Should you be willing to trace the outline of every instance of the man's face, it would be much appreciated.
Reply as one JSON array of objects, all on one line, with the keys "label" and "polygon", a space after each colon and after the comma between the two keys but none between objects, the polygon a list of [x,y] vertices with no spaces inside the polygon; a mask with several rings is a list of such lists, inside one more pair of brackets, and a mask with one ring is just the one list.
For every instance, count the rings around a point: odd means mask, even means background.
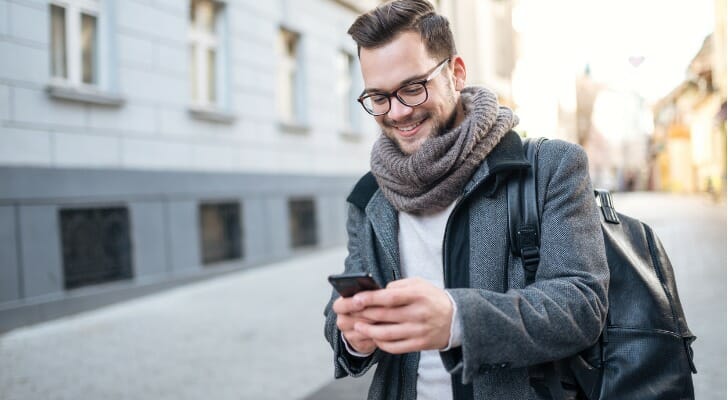
[{"label": "man's face", "polygon": [[[461,72],[464,81],[464,67],[460,58],[456,57],[442,69],[439,75],[427,83],[428,98],[424,103],[414,107],[405,106],[393,96],[390,100],[391,108],[388,113],[375,118],[386,136],[393,140],[404,154],[413,154],[427,138],[438,135],[462,120],[462,113],[457,106],[463,83],[457,76]],[[378,92],[391,93],[406,83],[425,79],[442,60],[433,58],[428,52],[419,34],[415,32],[404,32],[395,37],[393,41],[380,47],[368,49],[362,48],[360,54],[360,62],[366,92]]]}]

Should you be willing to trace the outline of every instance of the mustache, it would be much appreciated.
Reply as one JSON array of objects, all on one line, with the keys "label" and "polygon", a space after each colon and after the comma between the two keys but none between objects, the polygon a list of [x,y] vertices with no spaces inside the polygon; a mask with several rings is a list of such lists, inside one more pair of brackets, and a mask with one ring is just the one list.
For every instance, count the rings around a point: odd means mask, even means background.
[{"label": "mustache", "polygon": [[429,112],[424,113],[417,116],[410,117],[406,120],[395,121],[386,117],[385,117],[383,121],[384,125],[391,128],[395,128],[398,126],[407,126],[407,125],[422,121],[427,118],[430,118],[431,116]]}]

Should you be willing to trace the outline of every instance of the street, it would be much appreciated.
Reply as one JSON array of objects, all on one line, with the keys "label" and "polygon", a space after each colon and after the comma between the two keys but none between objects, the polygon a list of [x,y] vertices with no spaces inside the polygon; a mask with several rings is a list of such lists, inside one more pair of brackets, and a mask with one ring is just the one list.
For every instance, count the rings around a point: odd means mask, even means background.
[{"label": "street", "polygon": [[[366,397],[367,380],[347,378],[334,382],[331,350],[323,337],[323,308],[331,294],[326,275],[341,271],[346,250],[339,247],[303,255],[295,259],[222,276],[88,312],[11,331],[0,336],[0,398],[8,400],[59,399],[278,399],[333,400],[361,399]],[[619,211],[649,223],[662,241],[672,261],[682,302],[689,326],[698,339],[694,346],[698,374],[694,376],[697,400],[726,399],[726,224],[725,205],[712,203],[707,197],[636,193],[615,196],[615,207]]]}]

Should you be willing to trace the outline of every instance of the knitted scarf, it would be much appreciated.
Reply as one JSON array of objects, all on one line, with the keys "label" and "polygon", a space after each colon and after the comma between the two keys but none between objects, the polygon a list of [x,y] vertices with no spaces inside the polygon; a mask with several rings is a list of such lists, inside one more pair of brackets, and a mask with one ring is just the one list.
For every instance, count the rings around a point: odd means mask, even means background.
[{"label": "knitted scarf", "polygon": [[463,121],[460,125],[442,133],[428,138],[413,154],[407,155],[402,153],[395,142],[383,134],[378,138],[373,147],[371,158],[371,170],[384,195],[398,211],[417,214],[444,209],[461,195],[465,184],[485,158],[507,132],[518,123],[518,118],[509,108],[499,105],[496,95],[490,90],[480,87],[468,87],[463,90],[460,96],[465,116]]}]

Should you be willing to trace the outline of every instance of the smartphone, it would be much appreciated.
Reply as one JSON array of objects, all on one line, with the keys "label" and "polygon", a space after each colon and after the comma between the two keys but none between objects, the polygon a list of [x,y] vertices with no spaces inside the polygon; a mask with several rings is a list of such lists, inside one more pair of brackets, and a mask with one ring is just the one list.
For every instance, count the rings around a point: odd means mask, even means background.
[{"label": "smartphone", "polygon": [[368,290],[376,290],[381,288],[372,277],[370,273],[362,272],[355,272],[329,276],[328,279],[331,284],[342,297],[350,297],[361,291]]}]

